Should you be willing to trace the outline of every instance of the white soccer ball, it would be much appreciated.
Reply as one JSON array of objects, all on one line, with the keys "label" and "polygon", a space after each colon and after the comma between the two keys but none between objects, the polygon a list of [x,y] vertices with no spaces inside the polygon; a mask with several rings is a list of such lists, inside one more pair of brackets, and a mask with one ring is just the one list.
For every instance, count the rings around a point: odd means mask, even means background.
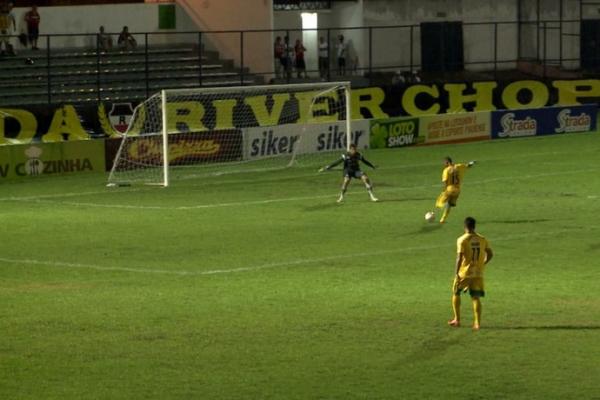
[{"label": "white soccer ball", "polygon": [[425,220],[428,222],[434,222],[435,220],[435,214],[432,212],[430,211],[425,214]]}]

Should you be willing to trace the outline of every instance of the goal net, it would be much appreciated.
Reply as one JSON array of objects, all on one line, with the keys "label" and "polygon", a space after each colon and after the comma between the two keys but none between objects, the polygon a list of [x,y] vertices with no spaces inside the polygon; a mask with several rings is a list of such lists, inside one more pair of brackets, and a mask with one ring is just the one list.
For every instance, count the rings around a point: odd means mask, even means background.
[{"label": "goal net", "polygon": [[109,185],[141,183],[168,186],[170,181],[208,175],[293,167],[312,168],[332,160],[333,153],[339,155],[354,141],[360,149],[368,147],[368,136],[352,133],[349,82],[331,83],[164,90],[136,106],[128,129],[122,138],[109,177]]}]

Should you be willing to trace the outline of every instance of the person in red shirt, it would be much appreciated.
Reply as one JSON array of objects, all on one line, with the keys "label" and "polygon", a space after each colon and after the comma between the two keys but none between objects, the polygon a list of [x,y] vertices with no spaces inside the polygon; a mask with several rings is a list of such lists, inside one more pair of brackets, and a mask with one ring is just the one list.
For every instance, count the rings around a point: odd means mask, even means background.
[{"label": "person in red shirt", "polygon": [[37,44],[39,35],[39,26],[41,18],[37,10],[37,6],[33,6],[30,11],[25,14],[25,20],[27,24],[28,38],[33,50],[38,50]]},{"label": "person in red shirt", "polygon": [[306,50],[301,41],[298,39],[295,44],[294,51],[295,49],[295,64],[298,78],[301,78],[302,73],[306,79],[306,66],[304,57],[304,53]]}]

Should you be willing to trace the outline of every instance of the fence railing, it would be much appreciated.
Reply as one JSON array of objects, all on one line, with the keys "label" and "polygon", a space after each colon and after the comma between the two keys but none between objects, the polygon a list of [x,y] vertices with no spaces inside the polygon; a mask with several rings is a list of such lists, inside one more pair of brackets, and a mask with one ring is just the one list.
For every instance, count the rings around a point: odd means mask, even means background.
[{"label": "fence railing", "polygon": [[[547,68],[556,67],[566,70],[579,70],[581,65],[580,42],[580,20],[555,20],[536,22],[480,22],[462,23],[462,39],[454,46],[447,47],[443,34],[437,47],[422,48],[422,26],[417,24],[304,30],[297,29],[187,32],[131,33],[136,40],[136,47],[120,48],[115,42],[110,50],[97,34],[65,34],[41,35],[39,42],[40,51],[18,49],[15,57],[5,55],[0,60],[0,101],[4,104],[10,103],[10,99],[34,97],[38,103],[44,98],[46,102],[81,101],[125,98],[144,98],[161,88],[188,86],[210,86],[238,85],[305,80],[338,80],[352,75],[370,85],[382,76],[402,81],[415,70],[422,74],[429,72],[439,80],[449,79],[460,71],[483,71],[495,75],[504,70],[515,70],[519,61],[529,61],[539,64],[542,76],[546,75]],[[289,38],[289,51],[283,61],[275,59],[273,46],[276,36]],[[297,40],[301,40],[306,50],[304,54],[306,69],[302,70],[295,61],[293,47]],[[423,64],[423,55],[434,50],[438,52],[439,66]],[[343,67],[338,57],[339,36],[344,36],[346,50]],[[329,45],[319,58],[319,38]],[[15,48],[19,38],[13,35],[9,40]],[[114,39],[118,34],[107,34]],[[462,57],[455,56],[460,50]],[[600,65],[600,53],[597,58]]]}]

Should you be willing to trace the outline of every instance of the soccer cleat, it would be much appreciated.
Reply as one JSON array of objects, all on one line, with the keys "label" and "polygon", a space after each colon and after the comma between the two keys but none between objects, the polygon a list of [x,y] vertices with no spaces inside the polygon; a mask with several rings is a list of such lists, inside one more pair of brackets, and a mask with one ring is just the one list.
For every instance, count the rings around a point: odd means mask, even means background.
[{"label": "soccer cleat", "polygon": [[454,319],[450,321],[448,321],[448,325],[452,327],[456,327],[454,328],[460,327],[460,322],[458,320]]},{"label": "soccer cleat", "polygon": [[379,200],[379,199],[372,195],[371,194],[370,199],[372,202],[378,202]]},{"label": "soccer cleat", "polygon": [[480,329],[480,325],[478,324],[473,324],[473,328],[472,326],[473,331],[479,331]]},{"label": "soccer cleat", "polygon": [[344,196],[342,195],[340,195],[337,201],[337,203],[342,203],[344,199]]}]

